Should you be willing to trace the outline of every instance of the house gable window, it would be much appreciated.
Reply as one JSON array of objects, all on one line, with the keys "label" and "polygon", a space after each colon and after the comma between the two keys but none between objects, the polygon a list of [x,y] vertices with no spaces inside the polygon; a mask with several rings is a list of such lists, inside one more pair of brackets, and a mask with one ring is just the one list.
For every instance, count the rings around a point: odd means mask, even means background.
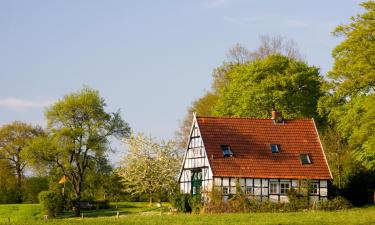
[{"label": "house gable window", "polygon": [[302,165],[309,164],[311,164],[311,160],[310,159],[309,154],[300,154],[300,160]]},{"label": "house gable window", "polygon": [[233,156],[233,153],[229,145],[221,145],[221,149],[223,153],[224,158],[225,157],[229,157]]},{"label": "house gable window", "polygon": [[279,148],[277,144],[270,144],[271,149],[272,153],[279,153]]}]

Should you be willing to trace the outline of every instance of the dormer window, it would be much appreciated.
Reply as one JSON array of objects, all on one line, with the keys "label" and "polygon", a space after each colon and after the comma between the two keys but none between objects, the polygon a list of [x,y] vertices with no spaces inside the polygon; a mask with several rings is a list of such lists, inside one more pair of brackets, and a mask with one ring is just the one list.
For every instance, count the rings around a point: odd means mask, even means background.
[{"label": "dormer window", "polygon": [[308,154],[300,154],[300,158],[302,165],[309,164],[311,164],[311,162],[310,158]]},{"label": "dormer window", "polygon": [[231,150],[229,145],[221,145],[221,149],[223,153],[224,157],[229,157],[233,156],[233,152]]},{"label": "dormer window", "polygon": [[279,148],[277,144],[270,144],[271,149],[272,153],[279,153]]}]

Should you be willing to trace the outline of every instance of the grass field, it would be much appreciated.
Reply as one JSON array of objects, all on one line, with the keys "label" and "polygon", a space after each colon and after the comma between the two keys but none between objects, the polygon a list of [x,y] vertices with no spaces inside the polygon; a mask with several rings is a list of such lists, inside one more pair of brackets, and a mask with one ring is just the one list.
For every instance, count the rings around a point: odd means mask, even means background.
[{"label": "grass field", "polygon": [[147,207],[147,203],[130,203],[124,202],[119,204],[118,209],[121,217],[117,218],[115,209],[88,211],[84,211],[84,218],[72,218],[70,213],[63,214],[60,218],[46,221],[41,220],[40,209],[39,205],[35,204],[24,204],[0,205],[0,224],[9,224],[8,218],[10,218],[10,224],[36,224],[50,224],[63,225],[78,224],[97,225],[102,224],[106,225],[117,224],[124,224],[145,225],[158,224],[162,225],[197,224],[218,225],[241,224],[333,224],[337,225],[344,224],[375,224],[375,206],[339,211],[330,212],[318,211],[314,211],[290,213],[258,213],[236,214],[195,215],[185,214],[174,214],[163,212],[163,209],[152,207]]}]

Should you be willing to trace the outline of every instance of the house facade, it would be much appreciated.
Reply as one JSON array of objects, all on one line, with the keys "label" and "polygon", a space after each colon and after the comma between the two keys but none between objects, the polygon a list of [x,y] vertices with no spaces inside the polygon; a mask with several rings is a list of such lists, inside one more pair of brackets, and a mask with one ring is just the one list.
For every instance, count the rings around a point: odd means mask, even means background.
[{"label": "house facade", "polygon": [[275,202],[288,202],[287,191],[292,188],[299,189],[308,185],[307,191],[311,201],[327,200],[328,194],[328,182],[332,177],[316,127],[313,119],[283,120],[280,114],[273,112],[273,118],[266,119],[208,117],[194,116],[191,130],[179,177],[180,188],[182,193],[206,196],[214,188],[220,189],[224,200],[236,192],[236,186],[240,185],[244,193],[262,201],[268,199]]}]

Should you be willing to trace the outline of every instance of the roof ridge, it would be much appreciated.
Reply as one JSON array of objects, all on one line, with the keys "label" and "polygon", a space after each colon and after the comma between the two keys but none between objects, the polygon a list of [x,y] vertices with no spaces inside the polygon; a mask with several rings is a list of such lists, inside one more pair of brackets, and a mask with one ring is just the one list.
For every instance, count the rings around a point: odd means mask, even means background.
[{"label": "roof ridge", "polygon": [[[204,118],[221,119],[235,119],[252,120],[273,120],[270,118],[263,118],[247,117],[225,116],[202,116],[196,115],[196,118]],[[304,121],[306,120],[310,121],[314,119],[312,118],[303,118],[289,119],[285,119],[284,117],[284,120],[289,121],[293,121],[300,120]]]}]

